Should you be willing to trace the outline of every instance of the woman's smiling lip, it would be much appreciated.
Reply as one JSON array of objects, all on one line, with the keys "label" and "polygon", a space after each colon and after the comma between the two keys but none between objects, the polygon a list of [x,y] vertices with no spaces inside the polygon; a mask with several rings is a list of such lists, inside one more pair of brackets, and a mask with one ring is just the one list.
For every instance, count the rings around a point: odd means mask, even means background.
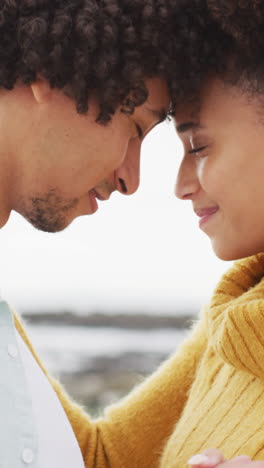
[{"label": "woman's smiling lip", "polygon": [[217,206],[211,206],[213,207],[198,208],[194,208],[194,210],[197,215],[197,216],[201,218],[199,222],[199,226],[201,227],[216,213],[219,209],[219,207]]}]

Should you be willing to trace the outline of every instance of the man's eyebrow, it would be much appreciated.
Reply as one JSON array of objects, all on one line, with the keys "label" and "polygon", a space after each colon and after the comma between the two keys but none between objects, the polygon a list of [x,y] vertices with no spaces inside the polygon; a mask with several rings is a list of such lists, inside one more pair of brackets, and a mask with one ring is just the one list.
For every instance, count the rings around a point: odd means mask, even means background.
[{"label": "man's eyebrow", "polygon": [[146,108],[148,112],[149,112],[153,115],[152,116],[159,120],[158,121],[157,124],[162,122],[167,119],[168,114],[168,110],[167,112],[166,108],[156,109]]},{"label": "man's eyebrow", "polygon": [[181,134],[187,132],[188,130],[199,129],[203,127],[199,124],[200,123],[189,121],[191,122],[185,122],[177,126],[176,127],[177,132]]}]

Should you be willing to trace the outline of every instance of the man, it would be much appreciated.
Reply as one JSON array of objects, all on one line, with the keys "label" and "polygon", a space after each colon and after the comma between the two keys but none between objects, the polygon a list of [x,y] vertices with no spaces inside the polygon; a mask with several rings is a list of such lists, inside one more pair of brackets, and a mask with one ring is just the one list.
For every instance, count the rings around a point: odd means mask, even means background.
[{"label": "man", "polygon": [[[171,97],[168,90],[173,74],[173,55],[168,54],[172,44],[172,27],[168,21],[171,11],[166,0],[150,1],[134,0],[2,0],[0,6],[0,227],[5,225],[12,209],[21,214],[38,229],[51,232],[61,231],[77,216],[94,213],[97,209],[97,199],[106,200],[115,189],[126,195],[135,192],[139,183],[140,149],[143,138],[153,127],[166,118],[170,108]],[[0,415],[0,468],[36,467],[41,468],[78,468],[100,466],[100,457],[104,457],[101,445],[97,443],[97,426],[89,421],[86,415],[66,398],[57,383],[51,382],[34,353],[19,320],[15,314],[15,327],[8,305],[0,301]]]},{"label": "man", "polygon": [[117,110],[108,124],[103,125],[96,122],[99,110],[96,98],[90,97],[89,112],[85,115],[76,113],[74,102],[57,89],[51,89],[48,82],[41,77],[29,85],[17,84],[12,92],[2,90],[0,100],[1,131],[0,136],[1,157],[0,161],[1,171],[1,225],[4,225],[12,209],[20,213],[39,229],[51,232],[62,230],[77,216],[94,213],[97,209],[97,199],[106,200],[115,189],[124,194],[131,194],[137,189],[139,182],[140,149],[143,138],[157,123],[165,118],[169,104],[169,99],[165,81],[160,78],[147,79],[148,100],[137,107],[132,115]]},{"label": "man", "polygon": [[[124,194],[131,194],[137,189],[139,181],[140,146],[145,135],[158,123],[167,117],[170,101],[166,80],[159,71],[166,66],[167,55],[162,52],[161,45],[165,40],[164,23],[169,12],[164,6],[162,14],[144,6],[144,2],[124,0],[119,7],[117,0],[97,1],[53,1],[35,0],[9,1],[2,1],[0,17],[0,35],[3,39],[0,48],[0,145],[1,149],[0,166],[1,171],[0,222],[2,227],[6,222],[12,209],[19,212],[39,229],[52,232],[62,230],[77,216],[94,213],[97,208],[97,199],[106,200],[115,189]],[[143,25],[138,28],[137,23],[139,18]],[[156,46],[153,38],[156,34]]]}]

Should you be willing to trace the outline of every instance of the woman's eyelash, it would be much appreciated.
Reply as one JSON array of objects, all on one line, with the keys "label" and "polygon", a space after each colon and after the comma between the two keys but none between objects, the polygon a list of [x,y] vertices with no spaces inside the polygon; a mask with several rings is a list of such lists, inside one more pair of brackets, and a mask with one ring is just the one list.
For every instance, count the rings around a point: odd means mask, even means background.
[{"label": "woman's eyelash", "polygon": [[188,151],[189,154],[193,154],[198,153],[205,149],[206,147],[207,146],[203,146],[201,147],[195,148],[191,150]]}]

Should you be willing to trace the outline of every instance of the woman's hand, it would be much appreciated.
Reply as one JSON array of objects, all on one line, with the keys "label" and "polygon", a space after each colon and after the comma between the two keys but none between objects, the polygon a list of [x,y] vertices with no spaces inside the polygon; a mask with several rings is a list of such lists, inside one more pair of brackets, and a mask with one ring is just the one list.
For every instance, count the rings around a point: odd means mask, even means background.
[{"label": "woman's hand", "polygon": [[217,466],[219,468],[264,468],[264,461],[257,461],[253,462],[249,457],[244,455],[236,457],[232,459],[227,461],[219,450],[215,449],[210,449],[200,454],[194,455],[187,463],[193,468],[213,468]]}]

